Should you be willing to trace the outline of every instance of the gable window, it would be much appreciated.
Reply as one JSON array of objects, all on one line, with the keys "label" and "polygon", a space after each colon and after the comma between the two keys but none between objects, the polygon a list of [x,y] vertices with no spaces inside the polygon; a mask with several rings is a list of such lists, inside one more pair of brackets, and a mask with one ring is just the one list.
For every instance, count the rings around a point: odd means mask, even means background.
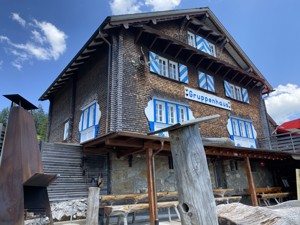
[{"label": "gable window", "polygon": [[98,130],[98,122],[100,118],[101,114],[101,113],[99,109],[99,105],[95,102],[92,103],[82,109],[81,118],[79,125],[80,138],[80,142],[82,142],[95,138],[97,134]]},{"label": "gable window", "polygon": [[195,34],[192,33],[188,31],[187,35],[188,33],[188,44],[191,46],[196,48]]},{"label": "gable window", "polygon": [[215,57],[216,57],[216,52],[215,45],[209,42],[209,41],[202,37],[189,31],[187,33],[188,40],[188,44],[193,47],[197,48],[197,49],[202,51]]},{"label": "gable window", "polygon": [[224,81],[224,83],[225,95],[230,98],[247,103],[249,103],[249,100],[248,93],[247,89],[243,88],[240,87],[232,84],[226,81]]},{"label": "gable window", "polygon": [[150,61],[149,65],[150,67],[150,71],[164,77],[179,81],[186,83],[188,83],[188,71],[186,66],[160,56],[157,54],[150,51],[149,54]]},{"label": "gable window", "polygon": [[211,76],[202,72],[198,71],[199,85],[200,88],[213,92],[215,92],[214,82],[214,78]]}]

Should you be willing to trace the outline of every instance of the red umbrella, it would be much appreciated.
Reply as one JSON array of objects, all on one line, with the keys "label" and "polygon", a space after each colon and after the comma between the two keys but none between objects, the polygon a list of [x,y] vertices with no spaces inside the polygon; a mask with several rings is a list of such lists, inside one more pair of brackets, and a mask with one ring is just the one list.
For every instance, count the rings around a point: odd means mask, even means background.
[{"label": "red umbrella", "polygon": [[276,130],[277,134],[280,133],[291,133],[300,132],[300,119],[296,119],[296,120],[289,121],[282,124],[277,127]]}]

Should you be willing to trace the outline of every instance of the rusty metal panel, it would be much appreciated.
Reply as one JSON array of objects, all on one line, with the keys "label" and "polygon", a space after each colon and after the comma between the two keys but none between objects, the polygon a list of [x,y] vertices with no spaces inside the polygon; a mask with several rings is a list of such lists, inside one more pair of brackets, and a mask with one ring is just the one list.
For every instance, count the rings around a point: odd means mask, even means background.
[{"label": "rusty metal panel", "polygon": [[[46,189],[40,186],[38,193],[33,199],[27,196],[25,198],[24,187],[24,183],[31,180],[33,178],[34,183],[38,183],[34,174],[43,174],[43,167],[37,137],[37,135],[32,115],[24,109],[20,107],[13,107],[10,112],[4,141],[0,166],[0,216],[0,225],[24,225],[24,206],[31,202],[37,201],[36,196],[44,196],[42,197],[38,197],[39,203],[38,207],[43,207],[47,215],[50,219],[52,221],[50,206]],[[40,180],[44,183],[44,178]]]}]

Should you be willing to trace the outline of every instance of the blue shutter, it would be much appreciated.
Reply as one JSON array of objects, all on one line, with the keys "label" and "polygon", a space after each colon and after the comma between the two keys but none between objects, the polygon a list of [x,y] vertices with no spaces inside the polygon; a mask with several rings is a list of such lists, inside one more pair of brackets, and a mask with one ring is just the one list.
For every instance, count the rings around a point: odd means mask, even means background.
[{"label": "blue shutter", "polygon": [[199,86],[200,88],[207,89],[207,83],[206,74],[202,72],[198,71]]},{"label": "blue shutter", "polygon": [[249,103],[249,100],[248,93],[247,89],[243,88],[242,87],[242,92],[243,100],[245,103]]},{"label": "blue shutter", "polygon": [[179,78],[181,82],[188,83],[188,71],[187,66],[183,65],[184,64],[179,64]]},{"label": "blue shutter", "polygon": [[158,56],[158,55],[150,51],[149,51],[150,67],[150,71],[154,73],[159,74],[159,64],[158,60],[155,60],[156,56]]},{"label": "blue shutter", "polygon": [[224,81],[224,82],[225,94],[227,97],[231,97],[231,89],[229,83],[230,82]]},{"label": "blue shutter", "polygon": [[213,77],[209,75],[207,75],[207,89],[212,92],[215,92],[214,81]]},{"label": "blue shutter", "polygon": [[211,55],[211,50],[209,44],[209,42],[203,38],[197,35],[195,35],[196,37],[196,47],[197,49],[202,51],[206,53]]}]

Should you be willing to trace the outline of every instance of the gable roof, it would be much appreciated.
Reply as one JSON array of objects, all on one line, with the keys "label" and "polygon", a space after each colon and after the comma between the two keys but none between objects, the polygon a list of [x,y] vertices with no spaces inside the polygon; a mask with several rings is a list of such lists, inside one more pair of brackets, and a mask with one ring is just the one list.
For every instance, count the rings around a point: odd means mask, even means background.
[{"label": "gable roof", "polygon": [[[176,47],[182,48],[189,54],[193,54],[198,61],[200,56],[201,57],[205,58],[210,65],[214,63],[221,65],[220,67],[229,68],[233,68],[233,71],[237,74],[241,74],[249,79],[249,83],[252,81],[254,86],[264,86],[263,93],[271,92],[273,88],[239,46],[221,23],[208,7],[199,8],[180,10],[161,11],[157,12],[131,14],[125,15],[111,16],[107,17],[91,37],[56,79],[38,100],[47,100],[63,86],[89,58],[93,53],[97,51],[98,47],[106,44],[109,31],[113,29],[123,27],[127,29],[132,28],[141,29],[140,32],[146,34],[154,31],[146,24],[155,24],[166,21],[179,20],[185,20],[188,25],[207,35],[212,42],[217,43],[223,46],[235,60],[239,67],[235,67],[221,60],[219,60],[189,46],[185,43],[175,40],[169,40],[169,45],[173,45]],[[161,33],[157,32],[155,38],[167,40],[171,38]]]}]

